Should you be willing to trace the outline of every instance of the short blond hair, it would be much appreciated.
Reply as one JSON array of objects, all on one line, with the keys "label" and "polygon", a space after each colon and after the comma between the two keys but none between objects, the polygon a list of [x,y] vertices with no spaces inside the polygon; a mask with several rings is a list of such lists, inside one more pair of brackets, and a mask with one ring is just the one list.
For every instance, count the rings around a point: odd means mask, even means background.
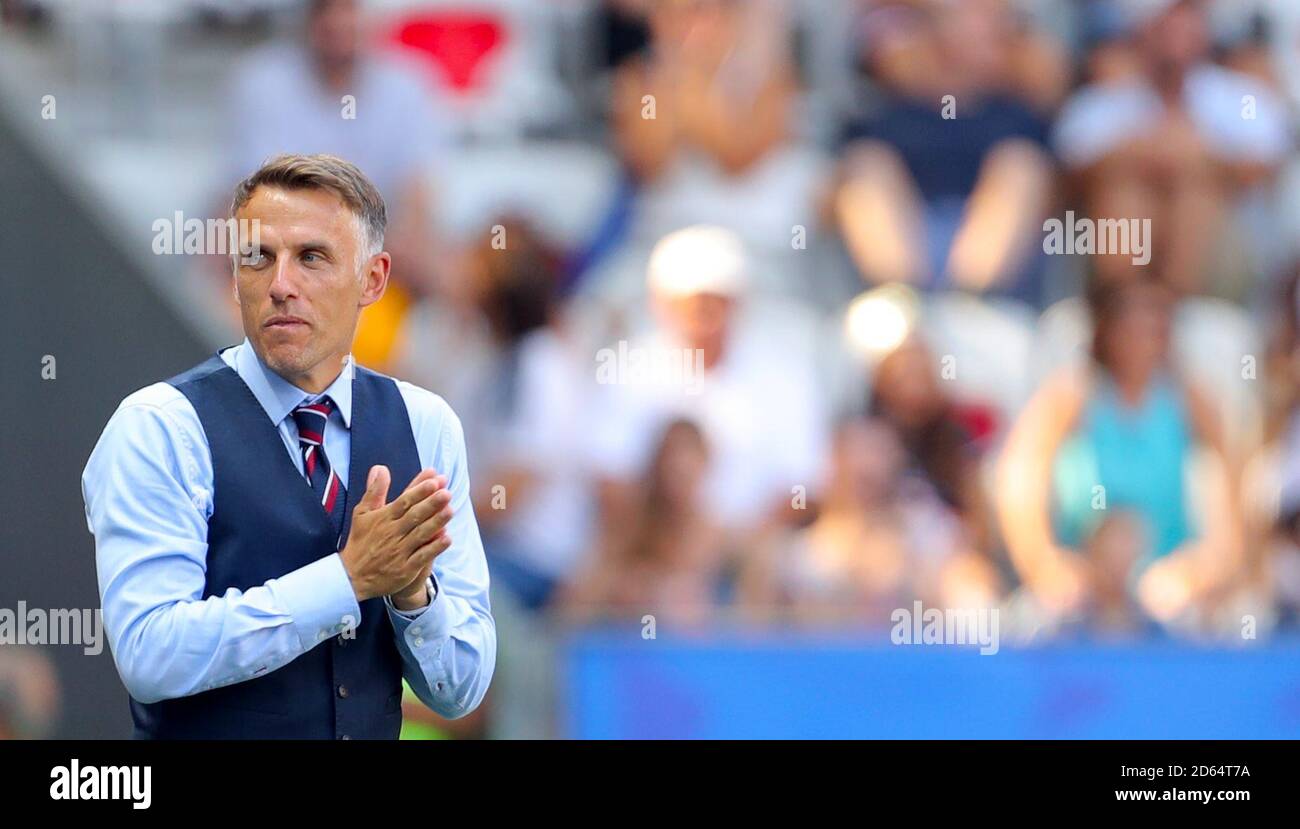
[{"label": "short blond hair", "polygon": [[371,256],[381,253],[387,223],[386,206],[379,191],[357,166],[344,159],[328,154],[303,155],[299,154],[281,154],[272,158],[236,186],[231,206],[231,216],[247,204],[256,189],[261,186],[275,187],[288,190],[313,189],[330,191],[337,195],[356,217],[363,236],[363,254]]}]

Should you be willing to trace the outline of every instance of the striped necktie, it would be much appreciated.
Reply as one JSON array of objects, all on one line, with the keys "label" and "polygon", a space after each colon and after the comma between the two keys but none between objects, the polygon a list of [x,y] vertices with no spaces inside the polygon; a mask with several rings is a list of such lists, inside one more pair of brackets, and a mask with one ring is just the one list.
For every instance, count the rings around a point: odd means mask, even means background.
[{"label": "striped necktie", "polygon": [[330,397],[323,397],[315,402],[294,409],[292,415],[297,426],[306,474],[312,488],[319,496],[320,502],[329,519],[337,537],[341,535],[346,499],[346,489],[328,460],[323,444],[326,424],[335,407]]}]

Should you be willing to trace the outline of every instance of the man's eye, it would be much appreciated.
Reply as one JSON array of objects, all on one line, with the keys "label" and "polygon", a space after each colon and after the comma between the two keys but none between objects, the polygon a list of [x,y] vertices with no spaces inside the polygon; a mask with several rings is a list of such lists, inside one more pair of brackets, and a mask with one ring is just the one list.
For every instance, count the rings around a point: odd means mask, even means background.
[{"label": "man's eye", "polygon": [[267,262],[267,257],[260,251],[241,256],[240,261],[241,266],[252,267],[259,267]]},{"label": "man's eye", "polygon": [[313,252],[308,252],[303,255],[303,261],[317,263],[323,261],[322,257],[318,254]]}]

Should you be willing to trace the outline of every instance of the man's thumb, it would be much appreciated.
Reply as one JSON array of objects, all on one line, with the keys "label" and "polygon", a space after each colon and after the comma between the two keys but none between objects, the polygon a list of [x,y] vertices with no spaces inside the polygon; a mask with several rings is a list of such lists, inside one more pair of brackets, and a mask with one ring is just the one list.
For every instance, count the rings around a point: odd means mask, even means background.
[{"label": "man's thumb", "polygon": [[367,488],[358,506],[368,510],[377,509],[385,505],[391,479],[390,473],[387,467],[382,465],[374,465],[369,471],[367,481]]}]

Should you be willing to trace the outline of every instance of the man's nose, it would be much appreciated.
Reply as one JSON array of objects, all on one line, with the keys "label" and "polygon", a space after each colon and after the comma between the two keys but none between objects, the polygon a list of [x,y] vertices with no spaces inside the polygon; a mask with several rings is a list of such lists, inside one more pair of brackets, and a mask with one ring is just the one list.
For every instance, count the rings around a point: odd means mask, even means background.
[{"label": "man's nose", "polygon": [[278,260],[275,264],[269,290],[271,298],[275,301],[281,302],[297,294],[296,276],[294,272],[292,260],[288,256]]}]

